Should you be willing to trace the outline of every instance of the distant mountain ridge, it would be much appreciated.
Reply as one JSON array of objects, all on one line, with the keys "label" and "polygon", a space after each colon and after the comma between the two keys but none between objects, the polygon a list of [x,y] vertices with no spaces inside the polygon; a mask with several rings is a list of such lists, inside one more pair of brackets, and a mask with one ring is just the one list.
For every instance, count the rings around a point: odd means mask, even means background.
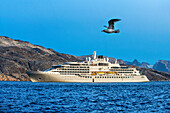
[{"label": "distant mountain ridge", "polygon": [[124,63],[128,65],[132,65],[141,67],[142,68],[152,68],[153,66],[148,63],[144,62],[141,63],[137,61],[137,60],[136,58],[133,62],[125,61]]},{"label": "distant mountain ridge", "polygon": [[[79,61],[84,60],[85,57],[87,57],[87,56],[77,56],[60,53],[57,52],[52,49],[47,49],[43,47],[38,45],[34,45],[28,42],[19,40],[15,40],[8,37],[2,36],[0,36],[0,80],[3,81],[28,81],[30,80],[28,76],[25,72],[25,71],[30,70],[34,71],[39,70],[45,70],[51,67],[51,65],[57,65],[66,62],[75,61]],[[155,81],[170,80],[170,73],[164,72],[160,72],[153,69],[151,69],[136,67],[139,70],[144,74],[146,74],[149,79]],[[109,56],[110,62],[115,63],[116,59]],[[122,65],[127,65],[120,59],[116,60]],[[139,64],[136,60],[133,64]],[[92,57],[92,55],[87,55],[89,56],[88,57]],[[131,66],[133,65],[128,65]]]},{"label": "distant mountain ridge", "polygon": [[170,73],[170,61],[166,60],[160,60],[153,65],[148,64],[150,63],[142,62],[143,63],[138,62],[136,59],[132,62],[125,61],[124,63],[128,65],[132,65],[141,67],[142,68],[152,68],[156,70]]}]

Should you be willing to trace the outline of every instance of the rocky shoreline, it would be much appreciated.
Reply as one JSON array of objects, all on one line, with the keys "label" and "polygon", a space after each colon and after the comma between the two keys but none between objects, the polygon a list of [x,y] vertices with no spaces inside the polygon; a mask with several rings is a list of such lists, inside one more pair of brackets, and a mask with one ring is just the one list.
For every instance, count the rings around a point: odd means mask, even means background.
[{"label": "rocky shoreline", "polygon": [[30,77],[29,79],[28,75],[20,75],[8,74],[10,75],[1,74],[0,77],[0,81],[30,81]]}]

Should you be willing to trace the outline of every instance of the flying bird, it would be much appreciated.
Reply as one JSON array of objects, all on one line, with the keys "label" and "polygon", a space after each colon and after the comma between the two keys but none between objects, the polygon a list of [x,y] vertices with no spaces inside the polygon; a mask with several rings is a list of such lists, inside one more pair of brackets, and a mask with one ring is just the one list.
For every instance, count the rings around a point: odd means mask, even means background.
[{"label": "flying bird", "polygon": [[117,30],[114,30],[114,26],[115,22],[122,20],[120,19],[113,19],[109,20],[108,24],[109,22],[109,27],[105,26],[104,27],[108,28],[103,30],[102,31],[102,32],[109,33],[119,33],[121,31]]}]

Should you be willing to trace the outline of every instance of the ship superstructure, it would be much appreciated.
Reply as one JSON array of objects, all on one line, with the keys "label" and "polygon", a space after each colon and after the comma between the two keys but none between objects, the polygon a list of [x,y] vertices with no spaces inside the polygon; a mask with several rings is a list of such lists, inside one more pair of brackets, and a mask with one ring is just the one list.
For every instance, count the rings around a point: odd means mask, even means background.
[{"label": "ship superstructure", "polygon": [[85,61],[79,62],[67,62],[60,65],[54,65],[49,69],[45,71],[29,72],[27,72],[33,82],[147,82],[149,81],[145,75],[140,75],[139,71],[135,68],[125,66],[121,66],[121,65],[117,63],[117,59],[113,64],[109,62],[109,58],[105,58],[102,56],[98,56],[96,55],[96,51],[94,51],[93,56],[93,58],[89,57],[87,57]]}]

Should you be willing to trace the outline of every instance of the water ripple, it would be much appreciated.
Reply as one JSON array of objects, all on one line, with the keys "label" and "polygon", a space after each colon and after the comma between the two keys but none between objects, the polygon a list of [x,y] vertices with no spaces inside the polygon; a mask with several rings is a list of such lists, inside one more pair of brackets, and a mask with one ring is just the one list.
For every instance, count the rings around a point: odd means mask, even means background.
[{"label": "water ripple", "polygon": [[107,112],[131,112],[135,113],[142,112],[170,112],[170,82],[160,82],[138,83],[43,83],[21,82],[0,82],[0,112],[90,112],[94,113]]}]

